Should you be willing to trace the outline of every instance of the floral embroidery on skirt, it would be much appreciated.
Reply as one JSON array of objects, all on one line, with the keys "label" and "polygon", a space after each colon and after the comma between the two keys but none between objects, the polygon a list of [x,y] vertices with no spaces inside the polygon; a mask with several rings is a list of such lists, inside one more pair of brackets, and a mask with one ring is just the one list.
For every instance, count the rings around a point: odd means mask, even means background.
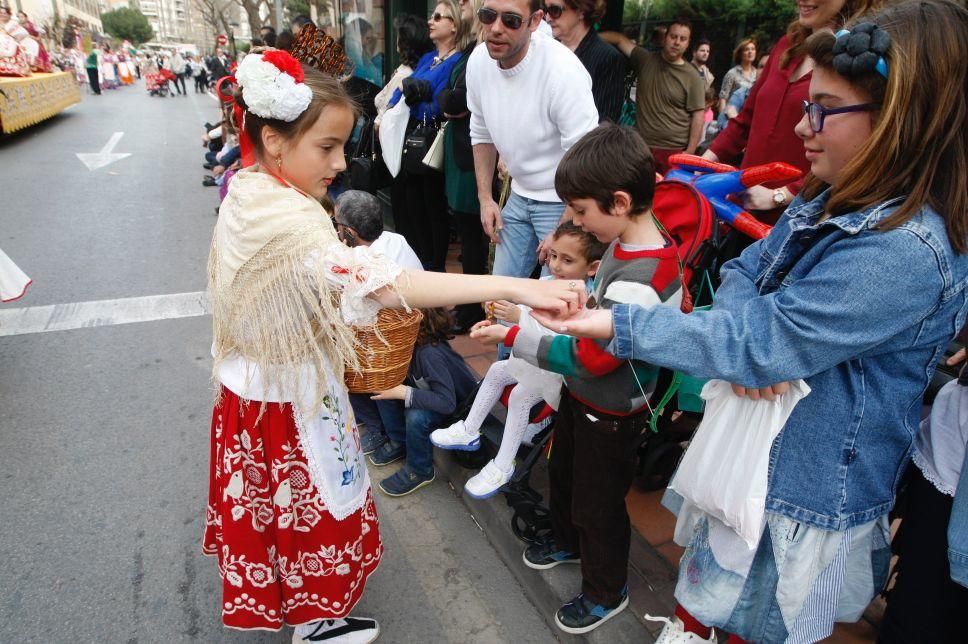
[{"label": "floral embroidery on skirt", "polygon": [[362,596],[367,578],[379,564],[383,552],[376,512],[371,494],[362,508],[339,522],[328,512],[310,476],[290,404],[268,403],[260,419],[260,402],[245,402],[224,387],[221,402],[213,411],[209,494],[203,552],[216,556],[223,583],[222,618],[226,626],[243,629],[279,629],[285,624],[294,625],[346,616]]}]

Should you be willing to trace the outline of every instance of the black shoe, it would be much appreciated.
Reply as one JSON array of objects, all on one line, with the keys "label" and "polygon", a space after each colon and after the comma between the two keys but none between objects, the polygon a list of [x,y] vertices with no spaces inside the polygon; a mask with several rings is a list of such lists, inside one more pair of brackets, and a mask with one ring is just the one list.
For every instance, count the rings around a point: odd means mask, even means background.
[{"label": "black shoe", "polygon": [[329,642],[343,644],[368,644],[376,640],[380,632],[379,624],[374,620],[367,618],[356,618],[348,616],[342,619],[328,620],[322,620],[314,624],[315,628],[312,633],[304,637],[294,635],[292,642],[301,644],[312,642]]},{"label": "black shoe", "polygon": [[388,439],[385,443],[378,448],[371,454],[368,457],[372,464],[379,467],[385,466],[404,458],[406,453],[405,446]]},{"label": "black shoe", "polygon": [[210,163],[205,163],[203,164],[202,165],[203,169],[209,170],[213,169],[214,166]]},{"label": "black shoe", "polygon": [[389,438],[380,431],[373,431],[367,430],[361,438],[361,449],[364,455],[368,455],[371,454],[381,447]]},{"label": "black shoe", "polygon": [[549,569],[561,564],[569,563],[576,564],[582,562],[578,554],[558,549],[553,541],[546,541],[528,546],[523,553],[523,558],[524,562],[528,567],[540,570]]},{"label": "black shoe", "polygon": [[411,471],[409,467],[405,465],[394,474],[380,482],[379,486],[382,491],[389,496],[398,497],[407,495],[431,483],[435,480],[435,470],[428,475],[421,475]]},{"label": "black shoe", "polygon": [[556,612],[555,623],[563,631],[573,634],[583,634],[593,630],[623,610],[628,606],[628,598],[627,589],[623,589],[621,601],[616,606],[609,608],[593,602],[585,597],[583,593],[564,605]]},{"label": "black shoe", "polygon": [[207,176],[202,180],[202,185],[208,187],[213,187],[218,185],[213,177]]}]

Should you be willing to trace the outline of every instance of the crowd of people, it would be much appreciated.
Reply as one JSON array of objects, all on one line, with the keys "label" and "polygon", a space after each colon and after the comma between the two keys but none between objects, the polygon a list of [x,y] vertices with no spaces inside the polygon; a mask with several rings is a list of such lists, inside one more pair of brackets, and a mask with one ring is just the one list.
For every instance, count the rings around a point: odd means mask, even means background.
[{"label": "crowd of people", "polygon": [[[968,382],[947,384],[922,423],[922,398],[949,343],[965,326],[968,313],[968,203],[966,199],[968,10],[953,0],[824,0],[798,5],[798,17],[763,57],[752,39],[739,40],[718,89],[709,46],[686,21],[672,21],[645,47],[619,33],[594,30],[605,9],[602,0],[440,0],[427,19],[402,14],[394,22],[400,65],[385,84],[371,25],[359,18],[343,37],[351,72],[340,79],[289,56],[290,37],[311,22],[298,17],[287,31],[262,30],[263,48],[239,61],[235,96],[215,126],[206,123],[206,163],[222,193],[209,267],[218,396],[212,422],[212,464],[204,549],[217,558],[223,581],[223,622],[232,628],[295,628],[294,641],[370,642],[380,634],[376,620],[350,615],[384,552],[367,466],[400,465],[377,486],[390,497],[412,494],[435,480],[433,449],[478,450],[483,419],[506,387],[513,385],[502,442],[495,457],[467,483],[465,494],[482,500],[499,492],[512,475],[517,448],[531,437],[530,408],[544,401],[553,411],[554,442],[549,461],[551,537],[524,550],[523,564],[540,572],[565,563],[580,566],[581,586],[553,617],[560,630],[578,635],[598,628],[627,607],[630,524],[625,504],[661,368],[732,384],[723,394],[768,404],[804,391],[771,444],[762,522],[751,545],[716,511],[669,490],[665,502],[677,512],[676,541],[684,546],[674,616],[665,617],[660,643],[715,642],[717,630],[734,642],[812,642],[828,637],[836,621],[855,621],[887,581],[891,552],[890,514],[903,481],[910,505],[897,546],[902,560],[880,636],[883,641],[948,641],[958,637],[960,609],[968,607],[968,476],[962,477],[968,436]],[[773,232],[759,242],[732,235],[712,308],[691,311],[680,249],[652,211],[656,183],[681,151],[745,168],[779,160],[803,171],[803,177],[746,189],[738,200]],[[381,307],[420,309],[423,315],[405,382],[384,391],[348,394],[341,365],[358,366],[351,325],[372,326]],[[354,141],[378,138],[402,126],[400,165],[389,190],[394,231],[385,230],[381,199],[353,187],[344,174]],[[447,340],[469,329],[472,338],[502,347],[481,385]],[[460,237],[463,275],[444,273],[452,231]],[[634,76],[634,127],[617,125],[626,113],[626,75]],[[250,140],[255,164],[242,162],[244,139]],[[457,406],[474,394],[466,416],[454,419]]]}]

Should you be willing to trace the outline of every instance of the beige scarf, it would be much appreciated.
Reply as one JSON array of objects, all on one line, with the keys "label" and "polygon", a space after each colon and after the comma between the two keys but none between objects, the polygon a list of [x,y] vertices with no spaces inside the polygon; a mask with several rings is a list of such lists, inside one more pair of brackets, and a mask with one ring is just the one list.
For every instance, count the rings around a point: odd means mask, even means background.
[{"label": "beige scarf", "polygon": [[[215,374],[221,362],[235,353],[259,365],[265,388],[277,385],[295,393],[296,400],[314,400],[313,410],[321,406],[331,378],[324,377],[327,371],[357,366],[353,331],[341,321],[340,309],[341,289],[333,278],[334,264],[323,260],[333,248],[338,256],[349,250],[339,242],[328,213],[317,201],[254,167],[238,172],[221,207],[209,258],[209,287],[213,308]],[[302,392],[298,371],[308,363],[317,373],[315,392]],[[340,267],[344,281],[361,281],[359,273],[367,268],[358,263]]]}]

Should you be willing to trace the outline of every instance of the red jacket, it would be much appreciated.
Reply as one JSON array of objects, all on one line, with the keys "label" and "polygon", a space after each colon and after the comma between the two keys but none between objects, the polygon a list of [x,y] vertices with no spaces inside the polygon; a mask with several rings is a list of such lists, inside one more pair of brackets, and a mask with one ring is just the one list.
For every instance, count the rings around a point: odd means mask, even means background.
[{"label": "red jacket", "polygon": [[[791,84],[789,79],[804,57],[799,57],[789,62],[784,69],[779,68],[780,60],[789,47],[788,36],[782,36],[771,53],[766,67],[752,88],[742,110],[713,141],[709,149],[724,163],[731,163],[746,149],[741,168],[776,161],[783,161],[801,169],[806,174],[811,168],[805,157],[803,144],[793,129],[803,116],[802,101],[808,100],[808,89],[812,73],[807,74]],[[803,183],[802,179],[790,183],[779,182],[764,184],[771,188],[786,186],[794,195],[798,193]]]}]

